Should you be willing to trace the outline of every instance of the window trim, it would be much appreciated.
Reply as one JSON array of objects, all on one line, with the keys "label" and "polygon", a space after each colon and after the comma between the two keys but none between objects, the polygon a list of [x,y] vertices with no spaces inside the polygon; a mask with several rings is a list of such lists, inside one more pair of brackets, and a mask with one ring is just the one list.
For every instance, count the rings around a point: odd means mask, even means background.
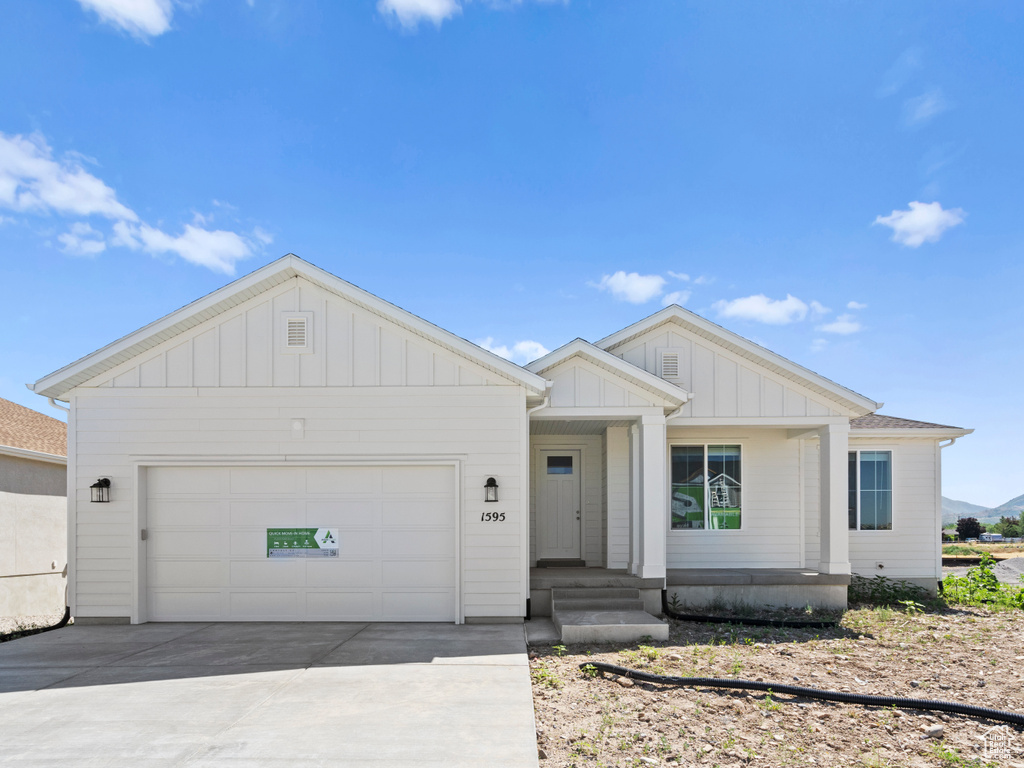
[{"label": "window trim", "polygon": [[[852,445],[848,449],[848,455],[854,452],[857,456],[856,466],[857,472],[856,478],[857,484],[856,498],[857,502],[857,528],[846,528],[850,534],[865,535],[881,535],[890,534],[896,531],[896,474],[896,456],[897,452],[894,446]],[[861,470],[860,454],[864,452],[886,452],[890,454],[890,492],[891,526],[887,529],[864,529],[860,528],[861,502],[860,494],[861,488],[860,476]]]},{"label": "window trim", "polygon": [[[667,465],[667,507],[666,522],[669,535],[698,535],[711,533],[718,534],[726,534],[739,533],[746,530],[746,511],[745,500],[746,480],[741,480],[740,519],[740,527],[733,529],[714,529],[707,527],[698,529],[688,528],[676,529],[672,527],[672,449],[678,447],[702,447],[704,454],[704,481],[705,499],[710,499],[708,472],[708,447],[712,445],[721,446],[738,446],[740,450],[741,471],[744,466],[745,446],[742,440],[719,439],[717,440],[691,441],[671,440],[668,445],[666,465]],[[706,524],[710,522],[710,505],[706,502],[704,511]]]}]

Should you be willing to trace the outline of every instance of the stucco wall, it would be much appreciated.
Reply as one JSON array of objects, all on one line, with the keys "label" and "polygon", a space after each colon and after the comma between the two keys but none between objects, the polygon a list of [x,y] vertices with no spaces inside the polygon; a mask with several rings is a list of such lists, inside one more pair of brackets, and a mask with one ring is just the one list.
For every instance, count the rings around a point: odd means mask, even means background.
[{"label": "stucco wall", "polygon": [[66,520],[66,499],[62,496],[0,492],[0,615],[7,616],[37,615],[59,611],[65,604],[65,570],[67,549]]},{"label": "stucco wall", "polygon": [[0,492],[19,494],[31,494],[66,497],[66,465],[46,463],[23,458],[0,455]]}]

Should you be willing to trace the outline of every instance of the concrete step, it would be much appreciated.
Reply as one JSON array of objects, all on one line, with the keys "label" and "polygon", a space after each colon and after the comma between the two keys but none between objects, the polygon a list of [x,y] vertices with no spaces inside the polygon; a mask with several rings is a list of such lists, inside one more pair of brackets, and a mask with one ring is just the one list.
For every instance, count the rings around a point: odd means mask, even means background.
[{"label": "concrete step", "polygon": [[620,587],[568,587],[566,588],[552,588],[552,600],[556,602],[563,599],[631,599],[640,597],[639,589]]},{"label": "concrete step", "polygon": [[560,598],[555,600],[553,604],[553,610],[564,611],[607,611],[611,610],[620,611],[644,610],[644,601],[638,596],[634,598]]},{"label": "concrete step", "polygon": [[669,628],[668,624],[641,610],[611,611],[565,611],[556,609],[553,614],[554,627],[559,631],[563,643],[578,643],[631,642],[649,637],[654,640],[667,640]]}]

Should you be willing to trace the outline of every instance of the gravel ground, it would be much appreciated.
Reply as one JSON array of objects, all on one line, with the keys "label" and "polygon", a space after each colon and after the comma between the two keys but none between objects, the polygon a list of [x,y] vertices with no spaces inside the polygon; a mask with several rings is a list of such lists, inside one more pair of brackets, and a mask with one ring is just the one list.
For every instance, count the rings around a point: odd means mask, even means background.
[{"label": "gravel ground", "polygon": [[540,766],[751,766],[932,766],[1024,766],[1024,728],[1011,730],[1011,754],[985,758],[983,734],[999,723],[949,715],[856,706],[739,691],[666,687],[602,676],[587,678],[577,667],[591,659],[667,675],[741,678],[882,695],[949,700],[1024,713],[1024,644],[1024,612],[997,613],[971,608],[911,615],[882,608],[847,611],[839,628],[820,630],[789,629],[672,623],[669,642],[624,646],[595,645],[531,649]]},{"label": "gravel ground", "polygon": [[31,616],[5,617],[0,617],[0,638],[15,632],[19,632],[28,629],[51,626],[59,622],[63,618],[64,612],[63,610],[57,613]]},{"label": "gravel ground", "polygon": [[[1021,585],[1021,576],[1024,575],[1024,557],[1018,557],[1001,561],[992,568],[993,572],[1001,583],[1017,585]],[[943,575],[951,575],[964,576],[970,570],[969,566],[943,567]]]}]

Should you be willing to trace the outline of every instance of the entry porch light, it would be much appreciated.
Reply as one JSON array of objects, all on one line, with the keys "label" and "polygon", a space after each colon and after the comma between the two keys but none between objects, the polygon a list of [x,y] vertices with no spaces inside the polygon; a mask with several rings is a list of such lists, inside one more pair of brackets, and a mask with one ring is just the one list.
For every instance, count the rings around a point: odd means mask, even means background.
[{"label": "entry porch light", "polygon": [[489,477],[484,485],[485,495],[484,502],[498,502],[498,485],[494,477]]},{"label": "entry porch light", "polygon": [[109,491],[111,484],[110,478],[101,478],[95,483],[90,486],[91,494],[91,502],[109,502]]}]

